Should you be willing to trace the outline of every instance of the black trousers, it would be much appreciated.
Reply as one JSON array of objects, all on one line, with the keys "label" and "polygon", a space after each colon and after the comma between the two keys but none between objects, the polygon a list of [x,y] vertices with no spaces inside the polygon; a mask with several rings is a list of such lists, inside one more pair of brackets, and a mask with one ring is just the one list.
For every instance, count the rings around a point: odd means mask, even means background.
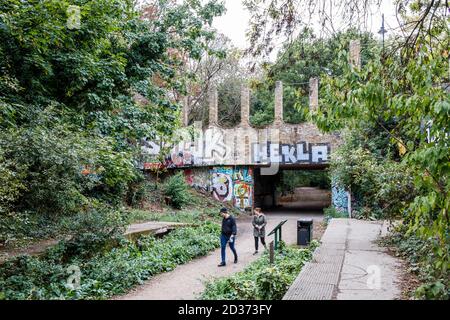
[{"label": "black trousers", "polygon": [[261,242],[265,248],[266,245],[265,240],[265,237],[254,237],[255,241],[255,250],[258,251],[259,239],[261,239]]}]

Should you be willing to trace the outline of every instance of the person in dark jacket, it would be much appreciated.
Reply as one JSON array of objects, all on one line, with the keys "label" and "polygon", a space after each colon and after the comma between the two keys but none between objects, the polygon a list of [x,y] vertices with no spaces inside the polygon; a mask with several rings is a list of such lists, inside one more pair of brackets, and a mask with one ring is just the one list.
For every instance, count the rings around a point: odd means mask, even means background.
[{"label": "person in dark jacket", "polygon": [[254,254],[255,256],[258,252],[258,248],[259,240],[260,238],[262,245],[263,243],[264,248],[268,249],[267,248],[265,240],[265,226],[267,225],[267,221],[265,215],[262,213],[261,208],[255,208],[255,211],[254,209],[255,214],[253,218],[252,224],[254,228],[255,250]]},{"label": "person in dark jacket", "polygon": [[221,208],[220,212],[223,218],[222,222],[221,245],[221,263],[217,266],[221,267],[226,266],[226,256],[225,252],[227,243],[228,243],[230,248],[234,255],[234,263],[238,263],[238,258],[237,253],[235,247],[235,239],[237,232],[237,227],[236,222],[234,217],[229,214],[227,208]]}]

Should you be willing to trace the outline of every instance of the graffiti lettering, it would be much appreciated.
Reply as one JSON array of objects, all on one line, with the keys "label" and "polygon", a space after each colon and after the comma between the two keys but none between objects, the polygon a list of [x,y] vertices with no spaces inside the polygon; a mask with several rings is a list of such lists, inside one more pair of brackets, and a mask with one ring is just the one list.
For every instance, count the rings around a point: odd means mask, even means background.
[{"label": "graffiti lettering", "polygon": [[[296,145],[292,145],[272,143],[268,142],[267,147],[257,143],[252,145],[253,151],[252,153],[253,157],[252,162],[256,164],[268,162],[268,158],[273,163],[293,164],[300,163],[323,163],[328,162],[330,151],[330,144],[308,144],[305,142],[301,142]],[[268,150],[265,153],[264,150]]]}]

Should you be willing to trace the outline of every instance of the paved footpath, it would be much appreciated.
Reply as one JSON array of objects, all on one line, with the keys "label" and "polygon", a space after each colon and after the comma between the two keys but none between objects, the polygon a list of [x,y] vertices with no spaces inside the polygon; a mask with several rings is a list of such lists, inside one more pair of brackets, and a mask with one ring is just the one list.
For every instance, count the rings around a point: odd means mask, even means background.
[{"label": "paved footpath", "polygon": [[365,221],[350,219],[332,219],[322,238],[322,244],[314,253],[313,260],[305,265],[285,296],[284,300],[372,300],[391,300],[400,298],[401,292],[399,283],[400,275],[400,261],[388,254],[386,249],[379,246],[374,241],[387,234],[387,224],[382,222]]},{"label": "paved footpath", "polygon": [[[250,217],[243,217],[238,220],[238,236],[236,242],[236,246],[239,257],[239,264],[232,264],[233,257],[229,248],[227,248],[227,266],[223,268],[216,267],[220,260],[220,249],[214,251],[206,256],[194,260],[186,264],[178,266],[175,270],[157,275],[152,278],[126,295],[113,298],[119,300],[190,300],[197,299],[204,289],[204,285],[205,281],[215,278],[226,277],[243,270],[247,265],[258,258],[258,256],[253,256],[254,248],[254,244],[253,231]],[[271,231],[278,223],[284,220],[289,220],[283,227],[283,240],[289,244],[296,244],[296,225],[297,219],[314,219],[314,223],[319,223],[323,217],[321,214],[296,214],[285,212],[287,213],[267,214],[268,222],[267,231]],[[272,235],[267,242],[272,241]]]}]

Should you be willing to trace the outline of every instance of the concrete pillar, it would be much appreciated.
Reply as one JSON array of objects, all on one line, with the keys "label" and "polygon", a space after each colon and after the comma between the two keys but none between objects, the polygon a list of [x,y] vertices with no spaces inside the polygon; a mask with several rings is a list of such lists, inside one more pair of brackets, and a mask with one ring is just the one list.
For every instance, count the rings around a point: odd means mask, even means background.
[{"label": "concrete pillar", "polygon": [[319,103],[319,78],[311,78],[309,82],[310,89],[309,100],[309,108],[311,111],[315,111],[318,109]]},{"label": "concrete pillar", "polygon": [[275,124],[282,124],[283,122],[283,84],[280,80],[276,82],[275,95]]},{"label": "concrete pillar", "polygon": [[349,60],[350,65],[357,69],[360,69],[361,67],[361,59],[360,55],[361,47],[360,40],[351,40],[350,42],[349,49],[350,53]]},{"label": "concrete pillar", "polygon": [[217,89],[214,85],[210,90],[209,95],[209,126],[214,126],[218,125],[218,96]]},{"label": "concrete pillar", "polygon": [[250,122],[249,123],[250,107],[250,91],[247,85],[243,85],[241,89],[241,126],[249,126]]},{"label": "concrete pillar", "polygon": [[183,98],[182,111],[182,125],[186,127],[188,126],[189,122],[189,100],[187,96]]}]

